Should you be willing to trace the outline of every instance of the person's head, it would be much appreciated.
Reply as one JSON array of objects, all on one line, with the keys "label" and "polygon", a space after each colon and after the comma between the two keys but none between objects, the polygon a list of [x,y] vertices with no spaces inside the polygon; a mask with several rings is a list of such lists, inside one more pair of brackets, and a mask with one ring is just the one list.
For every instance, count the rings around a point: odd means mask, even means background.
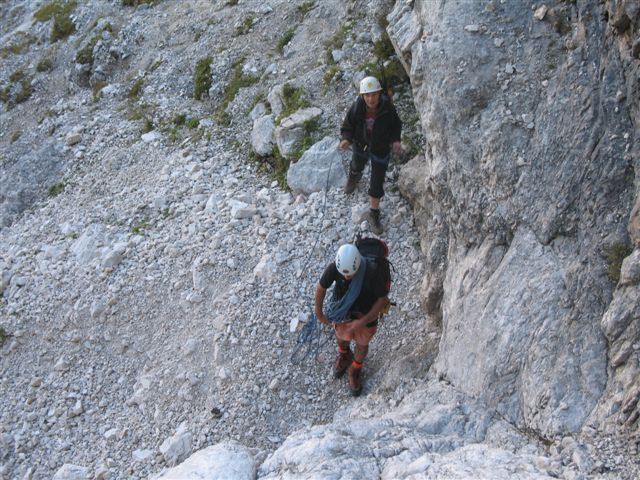
[{"label": "person's head", "polygon": [[335,260],[336,267],[340,274],[341,274],[347,278],[350,278],[356,274],[361,262],[361,256],[357,248],[351,244],[345,244],[338,249]]},{"label": "person's head", "polygon": [[379,105],[382,88],[379,81],[374,77],[370,76],[362,79],[360,83],[360,89],[359,93],[363,98],[368,108],[375,109]]}]

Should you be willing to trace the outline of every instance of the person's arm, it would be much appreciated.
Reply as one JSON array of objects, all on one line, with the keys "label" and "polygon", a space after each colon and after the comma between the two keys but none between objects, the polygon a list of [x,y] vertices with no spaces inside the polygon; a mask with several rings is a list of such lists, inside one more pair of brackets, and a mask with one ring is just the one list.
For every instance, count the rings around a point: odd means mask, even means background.
[{"label": "person's arm", "polygon": [[345,117],[341,127],[341,141],[339,147],[344,150],[353,142],[353,136],[355,124],[354,122],[355,102],[348,111]]},{"label": "person's arm", "polygon": [[315,314],[318,320],[322,323],[326,325],[330,325],[328,318],[324,315],[323,310],[323,305],[326,294],[327,289],[323,288],[321,284],[318,283],[315,294]]},{"label": "person's arm", "polygon": [[378,298],[370,310],[364,315],[348,324],[351,328],[353,330],[363,327],[377,319],[379,315],[384,309],[389,301],[388,296]]},{"label": "person's arm", "polygon": [[403,154],[403,150],[401,142],[401,135],[402,123],[394,107],[392,105],[391,110],[391,117],[392,117],[390,133],[391,144],[394,154],[399,155]]}]

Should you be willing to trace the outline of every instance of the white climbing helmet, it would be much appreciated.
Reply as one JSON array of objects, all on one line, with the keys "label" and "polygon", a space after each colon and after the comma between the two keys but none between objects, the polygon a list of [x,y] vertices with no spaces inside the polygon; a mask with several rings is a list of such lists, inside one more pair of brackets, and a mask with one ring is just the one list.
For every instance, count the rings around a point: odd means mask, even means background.
[{"label": "white climbing helmet", "polygon": [[373,93],[378,92],[382,90],[381,83],[374,77],[370,76],[362,79],[360,83],[360,94]]},{"label": "white climbing helmet", "polygon": [[353,276],[357,271],[361,262],[361,256],[357,248],[351,244],[345,244],[338,249],[335,260],[336,267],[339,272],[344,275]]}]

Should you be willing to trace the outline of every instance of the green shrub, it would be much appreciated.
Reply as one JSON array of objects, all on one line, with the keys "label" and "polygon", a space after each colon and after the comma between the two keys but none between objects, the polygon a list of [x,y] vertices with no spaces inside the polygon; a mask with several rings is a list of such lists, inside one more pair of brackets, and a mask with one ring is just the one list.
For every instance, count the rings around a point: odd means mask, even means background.
[{"label": "green shrub", "polygon": [[95,36],[80,50],[76,53],[75,62],[81,64],[88,65],[92,65],[94,60],[93,55],[93,50],[99,38],[98,36]]},{"label": "green shrub", "polygon": [[234,100],[237,93],[241,88],[249,87],[259,81],[259,77],[250,75],[244,75],[242,68],[242,60],[240,60],[235,63],[232,77],[225,91],[222,103],[218,111],[218,115],[215,117],[219,120],[224,120],[227,125],[229,120],[230,120],[226,114],[222,114],[233,100]]},{"label": "green shrub", "polygon": [[144,84],[144,78],[142,77],[136,80],[133,84],[128,93],[128,98],[134,99],[139,97],[140,94],[142,90],[142,88]]},{"label": "green shrub", "polygon": [[296,28],[297,27],[290,27],[279,40],[276,45],[276,49],[279,53],[283,53],[284,48],[291,40],[295,34]]},{"label": "green shrub", "polygon": [[616,242],[609,247],[607,251],[607,259],[608,267],[607,272],[611,281],[616,284],[619,283],[622,264],[625,258],[632,253],[632,249],[624,243],[620,242]]},{"label": "green shrub", "polygon": [[21,88],[17,93],[15,99],[16,103],[22,103],[29,99],[33,91],[31,84],[31,78],[26,78],[21,81]]},{"label": "green shrub", "polygon": [[383,34],[381,39],[374,43],[373,52],[376,57],[380,60],[385,60],[395,54],[395,50],[394,49],[391,41],[386,31]]},{"label": "green shrub", "polygon": [[45,22],[53,19],[53,25],[50,39],[52,43],[58,40],[63,39],[75,32],[75,26],[69,15],[75,10],[77,3],[75,0],[64,1],[60,0],[56,0],[45,5],[35,12],[34,16],[38,22]]},{"label": "green shrub", "polygon": [[253,17],[249,16],[250,17],[246,17],[240,25],[236,27],[235,31],[235,35],[237,36],[246,34],[250,31],[254,24],[254,20]]},{"label": "green shrub", "polygon": [[336,32],[325,44],[325,55],[327,63],[331,64],[335,63],[332,54],[332,50],[337,50],[341,49],[344,44],[347,34],[352,26],[350,22],[347,22],[339,28]]},{"label": "green shrub", "polygon": [[304,17],[311,10],[315,7],[315,1],[311,0],[307,0],[297,7],[297,11]]},{"label": "green shrub", "polygon": [[63,39],[75,32],[75,26],[69,15],[54,15],[54,22],[50,38],[51,42],[55,42],[59,40]]},{"label": "green shrub", "polygon": [[302,88],[298,88],[288,83],[284,83],[282,91],[283,109],[278,121],[294,113],[300,109],[309,107],[310,105],[309,101],[304,96],[304,92]]},{"label": "green shrub", "polygon": [[13,41],[0,49],[0,58],[5,58],[11,54],[20,54],[36,41],[35,37],[29,34],[19,32],[16,35],[17,38],[13,39]]},{"label": "green shrub", "polygon": [[17,82],[21,80],[25,77],[25,72],[21,69],[19,69],[15,71],[9,76],[9,80],[12,82]]},{"label": "green shrub", "polygon": [[49,58],[43,58],[43,59],[39,61],[35,69],[39,72],[44,72],[51,71],[53,68],[53,63],[51,59]]},{"label": "green shrub", "polygon": [[339,72],[339,68],[335,65],[332,65],[325,73],[323,77],[323,82],[325,85],[329,85],[330,83],[337,74]]},{"label": "green shrub", "polygon": [[46,22],[58,15],[67,16],[76,9],[77,3],[75,0],[64,1],[62,0],[55,0],[43,6],[38,10],[34,14],[35,19],[40,22]]},{"label": "green shrub", "polygon": [[397,57],[394,58],[386,62],[386,66],[381,60],[376,63],[371,62],[364,65],[361,69],[364,70],[365,74],[373,76],[377,78],[388,88],[390,88],[401,84],[407,81],[408,79],[407,73]]},{"label": "green shrub", "polygon": [[2,346],[5,342],[9,336],[9,335],[4,328],[5,327],[0,327],[0,346]]},{"label": "green shrub", "polygon": [[122,0],[122,6],[131,6],[135,7],[142,4],[148,4],[153,5],[159,0]]},{"label": "green shrub", "polygon": [[173,118],[172,123],[177,126],[181,126],[185,125],[187,118],[186,114],[178,114]]},{"label": "green shrub", "polygon": [[288,184],[286,179],[286,175],[290,164],[289,160],[281,155],[277,147],[274,147],[272,152],[273,162],[273,176],[277,181],[280,187],[286,190],[289,190]]},{"label": "green shrub", "polygon": [[1,101],[6,104],[9,103],[10,99],[10,87],[7,87],[0,89],[0,101]]},{"label": "green shrub", "polygon": [[189,129],[194,129],[198,127],[199,125],[200,119],[196,117],[194,117],[187,120],[186,125]]},{"label": "green shrub", "polygon": [[207,94],[212,82],[210,66],[213,59],[209,56],[198,61],[195,69],[194,82],[194,99],[200,100],[203,95]]},{"label": "green shrub", "polygon": [[144,220],[141,220],[132,226],[132,228],[131,232],[136,235],[141,234],[145,231],[144,230],[148,229],[150,225]]},{"label": "green shrub", "polygon": [[51,198],[55,197],[64,191],[66,186],[64,182],[60,182],[49,187],[48,191],[47,192],[49,197]]}]

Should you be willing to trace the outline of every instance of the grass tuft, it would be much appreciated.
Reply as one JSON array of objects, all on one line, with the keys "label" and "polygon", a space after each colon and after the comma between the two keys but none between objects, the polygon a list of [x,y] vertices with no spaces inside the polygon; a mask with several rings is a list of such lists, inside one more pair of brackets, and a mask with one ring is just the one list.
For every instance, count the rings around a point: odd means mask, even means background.
[{"label": "grass tuft", "polygon": [[194,99],[200,100],[203,95],[207,95],[212,82],[210,66],[212,62],[212,58],[208,56],[197,62],[194,77]]},{"label": "grass tuft", "polygon": [[140,78],[139,78],[134,82],[127,95],[129,99],[134,99],[139,97],[143,87],[144,83],[144,78],[142,77]]},{"label": "grass tuft", "polygon": [[296,28],[297,27],[290,27],[279,40],[276,45],[276,49],[279,53],[283,53],[284,48],[291,40],[295,34]]},{"label": "grass tuft", "polygon": [[608,267],[607,272],[610,280],[615,284],[619,283],[622,264],[625,258],[632,253],[632,249],[624,243],[620,242],[616,242],[609,247],[607,253],[607,259]]},{"label": "grass tuft", "polygon": [[60,182],[49,187],[47,193],[50,198],[53,198],[57,196],[65,190],[66,185],[64,182]]}]

